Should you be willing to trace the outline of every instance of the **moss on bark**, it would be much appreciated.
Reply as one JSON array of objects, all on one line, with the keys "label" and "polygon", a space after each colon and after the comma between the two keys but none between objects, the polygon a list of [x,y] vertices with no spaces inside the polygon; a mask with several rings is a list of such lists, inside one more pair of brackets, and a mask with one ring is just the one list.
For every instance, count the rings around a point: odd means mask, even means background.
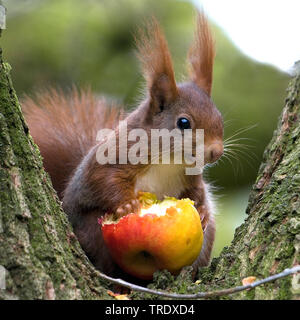
[{"label": "moss on bark", "polygon": [[28,132],[18,101],[9,76],[10,66],[3,61],[1,56],[0,61],[0,203],[0,265],[6,269],[6,290],[0,290],[0,298],[9,299],[100,299],[109,298],[103,286],[104,282],[99,280],[99,275],[85,256],[78,242],[74,236],[65,214],[62,210],[55,192],[48,177],[43,168],[40,155]]}]

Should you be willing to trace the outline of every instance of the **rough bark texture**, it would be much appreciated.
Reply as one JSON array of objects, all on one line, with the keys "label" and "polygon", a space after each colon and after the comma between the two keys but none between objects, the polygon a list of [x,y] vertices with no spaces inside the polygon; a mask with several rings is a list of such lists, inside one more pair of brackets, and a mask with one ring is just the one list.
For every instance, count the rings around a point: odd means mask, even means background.
[{"label": "rough bark texture", "polygon": [[[48,176],[44,171],[38,149],[33,143],[22,115],[20,107],[9,76],[9,66],[0,59],[0,250],[0,265],[6,269],[6,290],[0,290],[0,299],[102,299],[109,298],[106,292],[107,284],[99,278],[99,274],[88,261],[75,237],[64,213],[61,208]],[[251,275],[262,278],[299,263],[300,233],[300,156],[300,128],[299,124],[300,78],[296,77],[290,85],[286,102],[278,127],[270,144],[266,149],[258,177],[251,194],[247,211],[249,215],[244,224],[237,229],[231,246],[224,249],[220,257],[213,260],[211,267],[199,270],[200,285],[193,284],[190,275],[190,269],[186,268],[176,279],[167,272],[157,272],[153,286],[181,293],[186,293],[230,287],[241,284],[241,279]],[[268,299],[290,299],[299,297],[299,274],[243,293],[233,295],[225,298]],[[143,298],[151,296],[133,293],[132,298]]]},{"label": "rough bark texture", "polygon": [[9,76],[9,65],[3,62],[0,56],[0,265],[5,268],[6,278],[6,290],[0,290],[0,299],[79,299],[108,298],[96,271],[86,258],[71,230],[65,214],[62,210],[55,192],[48,177],[43,168],[40,155],[30,136],[22,115],[20,107]]}]

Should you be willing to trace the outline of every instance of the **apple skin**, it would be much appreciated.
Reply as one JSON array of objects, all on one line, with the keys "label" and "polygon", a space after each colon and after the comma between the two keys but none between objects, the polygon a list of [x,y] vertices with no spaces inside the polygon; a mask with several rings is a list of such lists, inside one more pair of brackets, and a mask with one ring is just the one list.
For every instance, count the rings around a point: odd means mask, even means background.
[{"label": "apple skin", "polygon": [[151,207],[148,209],[146,214],[131,213],[123,217],[116,223],[104,223],[101,220],[103,238],[110,251],[113,258],[122,269],[129,274],[141,279],[152,279],[154,271],[165,269],[176,275],[184,266],[190,265],[195,261],[201,250],[203,239],[203,233],[199,215],[191,200],[187,199],[177,200],[173,199],[173,205],[167,208],[164,215],[158,215],[155,213],[151,213]]}]

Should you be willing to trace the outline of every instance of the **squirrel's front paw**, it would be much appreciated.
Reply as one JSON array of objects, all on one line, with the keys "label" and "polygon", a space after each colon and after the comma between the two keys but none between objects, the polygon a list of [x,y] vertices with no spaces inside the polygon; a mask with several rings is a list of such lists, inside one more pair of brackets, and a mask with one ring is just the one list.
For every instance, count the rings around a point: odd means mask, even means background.
[{"label": "squirrel's front paw", "polygon": [[130,202],[123,205],[117,208],[116,213],[118,216],[123,216],[131,213],[135,213],[139,212],[141,206],[139,200],[135,199],[133,200],[130,201]]}]

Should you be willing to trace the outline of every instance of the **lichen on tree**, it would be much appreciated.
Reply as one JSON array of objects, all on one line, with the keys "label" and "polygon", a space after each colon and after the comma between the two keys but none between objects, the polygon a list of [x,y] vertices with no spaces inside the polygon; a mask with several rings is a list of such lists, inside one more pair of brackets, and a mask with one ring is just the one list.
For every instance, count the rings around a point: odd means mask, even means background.
[{"label": "lichen on tree", "polygon": [[2,52],[0,52],[0,188],[0,219],[1,223],[0,244],[0,265],[5,268],[6,284],[6,290],[0,290],[0,299],[100,299],[109,298],[103,286],[105,281],[101,280],[96,271],[86,257],[74,235],[65,214],[62,210],[55,192],[48,176],[44,170],[38,148],[33,142],[23,117],[17,97],[13,88],[9,73],[10,66],[2,61]]}]

